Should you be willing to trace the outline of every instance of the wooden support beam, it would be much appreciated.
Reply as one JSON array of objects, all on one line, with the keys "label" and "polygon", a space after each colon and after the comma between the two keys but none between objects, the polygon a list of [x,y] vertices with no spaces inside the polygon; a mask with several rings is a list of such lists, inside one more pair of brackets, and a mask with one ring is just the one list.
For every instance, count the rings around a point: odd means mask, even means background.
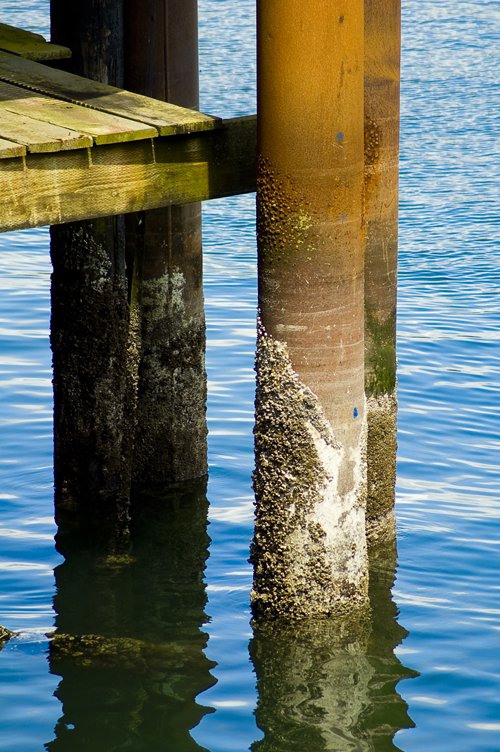
[{"label": "wooden support beam", "polygon": [[244,117],[223,121],[221,126],[211,131],[130,143],[105,145],[93,148],[46,154],[33,154],[0,161],[0,190],[3,198],[0,220],[0,231],[11,230],[139,211],[166,206],[189,203],[254,191],[256,170],[256,117]]},{"label": "wooden support beam", "polygon": [[[94,547],[114,554],[126,550],[130,537],[130,479],[134,413],[133,385],[135,375],[126,271],[123,223],[119,217],[105,217],[95,220],[51,226],[51,256],[53,267],[51,282],[51,344],[53,353],[55,518],[58,528],[55,545],[65,556],[73,545]],[[37,91],[34,79],[38,74],[43,81],[67,81],[71,94],[73,84],[89,92],[95,80],[103,83],[95,86],[123,87],[123,0],[79,0],[78,4],[51,0],[51,32],[53,40],[70,46],[76,53],[70,62],[74,77],[24,60],[16,67],[12,60],[2,62],[25,78],[24,85]]]}]

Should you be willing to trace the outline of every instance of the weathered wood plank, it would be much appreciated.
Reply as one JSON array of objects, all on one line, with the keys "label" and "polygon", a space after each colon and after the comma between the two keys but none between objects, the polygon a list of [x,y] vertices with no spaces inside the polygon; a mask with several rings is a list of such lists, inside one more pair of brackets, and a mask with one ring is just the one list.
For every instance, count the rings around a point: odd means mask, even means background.
[{"label": "weathered wood plank", "polygon": [[0,52],[0,79],[51,96],[78,104],[85,104],[86,106],[145,123],[156,128],[161,135],[172,135],[214,129],[221,119],[113,87],[45,66],[35,62]]},{"label": "weathered wood plank", "polygon": [[220,128],[209,132],[121,144],[100,146],[88,151],[75,151],[56,154],[28,154],[25,159],[5,159],[0,161],[0,194],[3,198],[0,219],[0,231],[52,224],[187,203],[254,191],[256,167],[256,118],[250,117],[224,121]]},{"label": "weathered wood plank", "polygon": [[56,126],[72,129],[91,136],[96,144],[101,144],[128,141],[153,137],[159,134],[154,127],[146,125],[114,115],[56,99],[4,82],[0,81],[0,133],[3,112],[6,111],[46,122]]},{"label": "weathered wood plank", "polygon": [[0,159],[5,158],[20,157],[25,155],[27,151],[24,145],[0,138]]},{"label": "weathered wood plank", "polygon": [[66,47],[49,43],[41,35],[5,24],[0,23],[0,49],[33,60],[43,61],[70,58],[71,56],[71,50]]},{"label": "weathered wood plank", "polygon": [[48,152],[56,152],[64,150],[85,148],[94,145],[91,137],[80,132],[46,123],[30,117],[9,112],[0,108],[0,137],[26,146],[28,151],[33,153]]}]

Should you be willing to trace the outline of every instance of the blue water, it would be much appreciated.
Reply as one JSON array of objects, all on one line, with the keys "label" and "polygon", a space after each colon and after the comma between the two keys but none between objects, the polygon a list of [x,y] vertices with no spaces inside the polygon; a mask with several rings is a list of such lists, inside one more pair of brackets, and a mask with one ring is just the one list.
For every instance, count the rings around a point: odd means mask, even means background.
[{"label": "blue water", "polygon": [[[401,722],[393,746],[371,746],[364,736],[302,750],[392,749],[449,752],[497,752],[500,748],[500,438],[500,255],[497,242],[498,102],[498,5],[489,0],[405,0],[403,46],[398,356],[399,366],[399,435],[397,491],[398,567],[393,596],[399,611],[398,621],[409,633],[394,653],[414,677],[397,684],[414,725]],[[54,570],[61,562],[53,544],[52,425],[51,361],[48,341],[50,271],[47,229],[0,235],[0,624],[24,633],[0,652],[0,751],[39,752],[52,738],[63,708],[55,693],[61,678],[48,670],[46,632],[53,628]],[[198,703],[212,709],[191,732],[198,744],[212,752],[248,750],[263,734],[256,724],[256,677],[249,655],[249,593],[251,573],[247,558],[252,526],[252,441],[256,286],[253,196],[207,203],[204,207],[205,284],[208,336],[210,553],[206,570],[207,657],[217,665],[210,672],[218,682],[198,697]],[[254,0],[200,0],[200,47],[202,110],[224,116],[255,112]],[[2,21],[48,33],[48,3],[44,0],[1,1]],[[332,667],[328,680],[333,688],[343,681]],[[161,749],[179,751],[167,739]]]}]

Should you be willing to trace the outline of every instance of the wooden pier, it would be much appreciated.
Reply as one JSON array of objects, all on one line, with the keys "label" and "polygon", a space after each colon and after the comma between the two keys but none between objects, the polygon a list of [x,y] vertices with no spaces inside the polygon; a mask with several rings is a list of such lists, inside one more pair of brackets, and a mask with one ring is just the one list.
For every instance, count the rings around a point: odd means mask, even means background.
[{"label": "wooden pier", "polygon": [[113,87],[52,68],[35,60],[59,59],[68,52],[66,48],[44,42],[42,37],[0,25],[0,192],[2,196],[0,231],[47,225],[188,203],[255,191],[256,118],[248,117],[225,120]]},{"label": "wooden pier", "polygon": [[[88,535],[88,545],[119,555],[128,548],[137,508],[134,497],[142,485],[196,480],[206,476],[205,334],[199,201],[257,191],[258,303],[255,494],[256,515],[251,557],[254,567],[253,614],[260,618],[336,615],[358,624],[368,609],[367,532],[370,545],[392,543],[396,440],[396,365],[395,350],[400,20],[400,0],[322,0],[278,2],[257,1],[258,135],[256,116],[224,120],[198,111],[197,0],[151,0],[147,14],[139,0],[83,0],[76,9],[61,0],[50,0],[53,46],[38,36],[0,25],[0,231],[50,225],[53,263],[51,337],[54,371],[55,498],[58,550],[64,554]],[[60,69],[73,49],[72,73]]]}]

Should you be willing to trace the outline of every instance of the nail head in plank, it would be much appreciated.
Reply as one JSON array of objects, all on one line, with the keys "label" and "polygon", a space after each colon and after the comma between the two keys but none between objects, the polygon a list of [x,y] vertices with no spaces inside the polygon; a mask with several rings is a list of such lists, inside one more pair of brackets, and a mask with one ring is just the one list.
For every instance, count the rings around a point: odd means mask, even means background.
[{"label": "nail head in plank", "polygon": [[161,135],[172,135],[214,129],[220,124],[221,119],[157,100],[51,68],[35,62],[0,52],[0,79],[47,95],[90,107],[144,123],[156,127]]},{"label": "nail head in plank", "polygon": [[151,126],[143,124],[114,115],[46,96],[15,85],[0,81],[0,113],[6,110],[20,115],[34,118],[60,127],[67,128],[92,136],[96,144],[114,143],[154,137],[157,136],[157,130]]}]

